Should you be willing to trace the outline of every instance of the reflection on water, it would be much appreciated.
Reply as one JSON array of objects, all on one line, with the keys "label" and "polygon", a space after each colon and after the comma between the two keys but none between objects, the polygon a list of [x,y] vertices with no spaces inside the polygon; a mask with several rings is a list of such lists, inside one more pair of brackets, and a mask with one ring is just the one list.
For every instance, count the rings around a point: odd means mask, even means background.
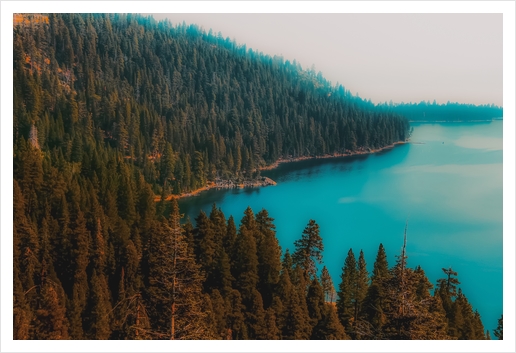
[{"label": "reflection on water", "polygon": [[328,159],[318,159],[282,164],[277,169],[261,173],[277,181],[278,185],[255,189],[211,190],[198,197],[180,200],[180,210],[194,219],[201,209],[209,212],[213,203],[221,207],[226,216],[233,215],[238,224],[246,207],[250,206],[256,213],[265,207],[275,220],[278,239],[283,250],[290,248],[300,236],[309,219],[315,219],[320,226],[325,248],[324,260],[337,286],[345,257],[351,247],[357,256],[362,248],[366,257],[368,269],[372,269],[379,243],[385,245],[390,265],[394,264],[395,256],[401,247],[405,222],[409,219],[408,240],[408,262],[410,266],[421,265],[433,284],[442,276],[441,267],[451,267],[458,272],[461,287],[473,306],[479,310],[486,329],[493,330],[502,311],[502,149],[502,121],[482,124],[469,123],[451,124],[415,124],[412,140],[422,144],[405,144],[377,154]]},{"label": "reflection on water", "polygon": [[317,177],[322,171],[326,172],[329,167],[332,170],[341,172],[344,171],[349,171],[354,168],[361,167],[357,162],[366,160],[369,156],[367,155],[356,155],[354,156],[349,156],[333,158],[324,158],[305,160],[292,163],[286,163],[280,164],[275,170],[262,171],[261,174],[270,178],[276,181],[298,180],[302,177],[306,177],[310,178]]}]

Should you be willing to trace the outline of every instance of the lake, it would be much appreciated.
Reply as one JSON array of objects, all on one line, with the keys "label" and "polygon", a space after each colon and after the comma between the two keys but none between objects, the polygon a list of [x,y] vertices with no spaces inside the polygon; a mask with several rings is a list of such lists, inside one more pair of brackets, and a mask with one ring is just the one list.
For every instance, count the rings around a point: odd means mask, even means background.
[{"label": "lake", "polygon": [[261,173],[278,182],[276,186],[234,190],[209,190],[199,196],[180,200],[180,210],[193,220],[202,208],[208,215],[214,202],[220,207],[228,218],[230,214],[239,222],[246,207],[250,206],[256,214],[264,207],[275,220],[277,235],[283,251],[288,248],[292,251],[294,241],[300,238],[303,230],[311,218],[319,224],[324,244],[324,263],[328,268],[337,287],[347,252],[351,247],[357,257],[362,249],[371,272],[380,242],[384,244],[391,267],[402,247],[405,224],[408,219],[407,245],[408,265],[412,267],[421,266],[433,284],[444,275],[441,269],[451,267],[457,272],[461,288],[474,308],[478,309],[486,330],[492,333],[503,310],[502,245],[503,238],[502,207],[502,124],[502,120],[483,123],[456,123],[412,124],[414,129],[411,142],[375,154],[329,159],[318,159],[282,164],[277,169]]}]

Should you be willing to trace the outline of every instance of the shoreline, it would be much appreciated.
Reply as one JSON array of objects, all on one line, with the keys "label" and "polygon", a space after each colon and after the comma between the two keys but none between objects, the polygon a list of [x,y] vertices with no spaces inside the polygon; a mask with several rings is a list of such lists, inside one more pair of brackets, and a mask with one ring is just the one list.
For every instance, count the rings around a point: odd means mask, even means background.
[{"label": "shoreline", "polygon": [[[209,181],[204,187],[195,190],[187,193],[183,193],[178,195],[172,194],[168,195],[165,199],[165,201],[169,201],[174,198],[179,199],[196,196],[205,191],[212,189],[228,189],[247,188],[269,186],[273,186],[277,184],[275,181],[267,177],[261,177],[261,180],[245,180],[241,182],[237,182],[230,180]],[[161,202],[161,196],[155,196],[154,201],[157,202]]]},{"label": "shoreline", "polygon": [[[166,197],[164,201],[171,201],[173,198],[178,199],[197,196],[204,191],[207,191],[211,189],[224,189],[247,188],[260,187],[273,185],[278,185],[275,181],[267,177],[262,176],[260,180],[246,180],[240,183],[230,180],[209,181],[204,187],[189,192],[177,195],[171,194]],[[386,150],[391,149],[398,145],[410,143],[410,140],[398,141],[386,146],[376,149],[363,149],[352,152],[328,154],[319,156],[307,156],[287,158],[281,158],[272,164],[270,165],[257,168],[257,170],[263,171],[272,170],[278,168],[280,164],[296,162],[315,159],[324,159],[355,156],[358,155],[364,155],[377,153]],[[160,202],[162,197],[156,196],[154,199],[155,202]]]},{"label": "shoreline", "polygon": [[272,170],[277,168],[280,164],[287,163],[316,159],[327,159],[332,158],[347,157],[359,155],[373,154],[375,153],[394,148],[397,145],[405,144],[411,142],[408,140],[406,141],[397,141],[390,145],[385,146],[378,149],[364,149],[352,152],[340,153],[329,154],[318,156],[306,156],[287,158],[281,158],[272,164],[271,165],[258,168],[260,170]]},{"label": "shoreline", "polygon": [[492,118],[494,119],[478,120],[409,120],[409,123],[430,123],[428,124],[435,123],[469,123],[488,122],[499,121],[503,121],[503,119],[499,118]]}]

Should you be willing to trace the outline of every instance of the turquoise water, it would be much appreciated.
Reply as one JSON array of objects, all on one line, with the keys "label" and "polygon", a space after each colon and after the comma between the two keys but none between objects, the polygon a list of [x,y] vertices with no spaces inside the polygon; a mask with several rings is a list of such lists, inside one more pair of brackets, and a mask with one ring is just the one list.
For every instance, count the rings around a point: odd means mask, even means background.
[{"label": "turquoise water", "polygon": [[238,190],[210,190],[197,197],[181,200],[179,208],[193,220],[202,208],[209,214],[213,202],[221,207],[226,216],[232,215],[238,223],[249,205],[256,213],[264,207],[275,220],[277,235],[282,249],[293,249],[293,242],[300,237],[304,228],[311,218],[318,222],[324,243],[324,261],[337,287],[346,254],[351,247],[357,257],[362,248],[371,271],[380,242],[386,249],[390,266],[402,247],[405,224],[408,218],[408,262],[411,267],[421,265],[432,283],[443,276],[441,268],[451,267],[458,272],[460,286],[474,308],[478,309],[486,329],[492,333],[502,312],[502,120],[488,123],[460,123],[412,124],[414,129],[410,144],[400,145],[390,150],[371,155],[307,161],[285,164],[274,170],[262,173],[277,181],[277,186]]}]

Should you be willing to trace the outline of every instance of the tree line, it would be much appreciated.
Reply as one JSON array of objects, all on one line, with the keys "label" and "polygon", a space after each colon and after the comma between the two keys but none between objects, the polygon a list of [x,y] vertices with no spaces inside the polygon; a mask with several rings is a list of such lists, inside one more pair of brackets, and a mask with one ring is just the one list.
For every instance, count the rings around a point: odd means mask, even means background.
[{"label": "tree line", "polygon": [[433,103],[422,101],[418,103],[402,103],[394,104],[391,102],[377,105],[386,111],[403,115],[411,121],[490,121],[494,119],[501,119],[503,116],[503,108],[493,104],[477,105],[448,102],[445,104],[437,104],[434,99]]},{"label": "tree line", "polygon": [[[205,33],[195,26],[175,26],[138,15],[100,14],[46,14],[37,16],[25,15],[14,25],[13,106],[13,212],[13,326],[15,339],[226,339],[391,338],[406,332],[405,317],[394,324],[390,317],[395,304],[383,307],[387,320],[373,323],[355,293],[348,299],[346,286],[339,290],[339,300],[327,270],[317,274],[323,243],[310,236],[318,233],[318,225],[311,221],[292,255],[279,249],[272,219],[264,209],[255,215],[249,208],[239,226],[215,207],[209,216],[201,213],[193,223],[180,224],[177,204],[155,203],[156,195],[178,194],[194,190],[217,178],[253,178],[258,168],[282,157],[327,154],[381,147],[408,138],[408,120],[350,95],[342,86],[332,87],[322,76],[276,57],[262,55],[212,33]],[[463,314],[460,322],[473,322],[466,301],[450,293],[449,307]],[[390,268],[380,287],[393,291],[396,275]],[[417,277],[416,270],[403,269],[403,284]],[[421,310],[435,322],[434,311],[423,304]],[[473,334],[448,333],[449,337],[471,338]],[[417,300],[427,297],[424,288]],[[454,324],[461,333],[465,324]],[[473,331],[480,335],[478,320]]]},{"label": "tree line", "polygon": [[34,15],[28,15],[14,27],[14,132],[14,141],[29,140],[50,156],[52,165],[56,164],[55,153],[68,162],[75,163],[90,177],[103,163],[103,154],[116,154],[130,166],[138,169],[156,194],[179,194],[197,189],[216,179],[256,178],[258,168],[272,163],[281,158],[352,152],[383,147],[408,138],[408,121],[399,115],[383,111],[372,104],[351,95],[342,85],[334,86],[312,70],[303,70],[298,63],[264,55],[217,35],[200,30],[198,26],[174,25],[167,21],[157,22],[151,17],[128,14],[49,14],[42,20]]},{"label": "tree line", "polygon": [[[246,209],[238,227],[231,215],[227,220],[222,210],[213,205],[209,215],[201,211],[195,221],[195,228],[189,218],[183,225],[176,200],[172,199],[169,213],[143,222],[139,234],[128,231],[126,239],[119,239],[99,217],[90,232],[83,214],[63,215],[74,227],[68,230],[66,237],[49,237],[49,225],[38,231],[34,228],[24,208],[25,200],[15,181],[16,206],[14,236],[14,339],[269,339],[490,339],[489,331],[485,332],[479,313],[473,309],[458,285],[457,272],[443,268],[443,277],[434,289],[420,266],[413,269],[406,267],[405,245],[393,266],[389,267],[385,251],[380,243],[372,273],[368,273],[362,250],[357,260],[352,249],[348,250],[337,289],[325,265],[321,270],[324,247],[318,224],[311,219],[294,245],[293,253],[280,249],[273,220],[264,208],[255,215],[251,208]],[[58,256],[53,256],[52,245],[58,242],[65,243]],[[493,334],[503,340],[503,318]]]}]

